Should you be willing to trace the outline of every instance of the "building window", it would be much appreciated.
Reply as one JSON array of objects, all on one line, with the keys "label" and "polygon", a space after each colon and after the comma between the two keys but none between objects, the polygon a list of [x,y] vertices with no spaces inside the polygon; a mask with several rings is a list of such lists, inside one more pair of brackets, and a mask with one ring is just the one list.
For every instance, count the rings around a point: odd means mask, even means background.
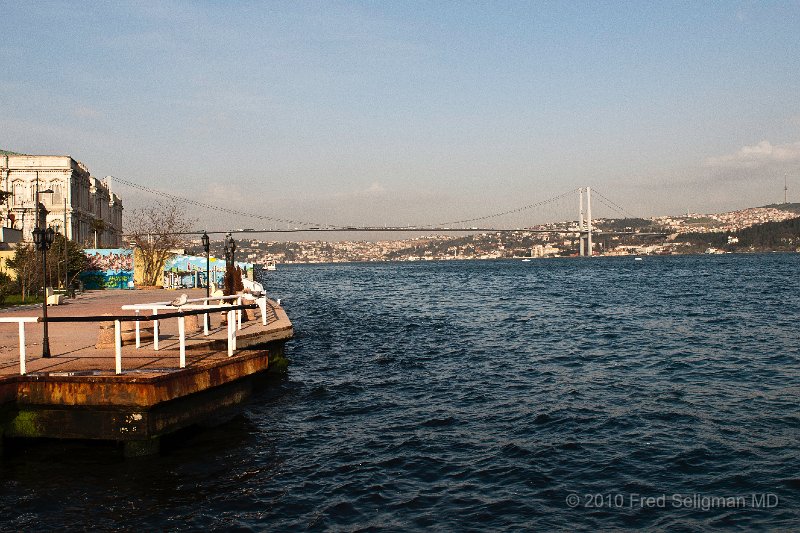
[{"label": "building window", "polygon": [[24,189],[23,185],[21,181],[15,181],[12,186],[13,204],[16,205],[21,205],[23,202]]},{"label": "building window", "polygon": [[54,192],[52,195],[52,204],[57,206],[61,204],[63,200],[62,193],[62,185],[59,183],[54,183],[50,185]]}]

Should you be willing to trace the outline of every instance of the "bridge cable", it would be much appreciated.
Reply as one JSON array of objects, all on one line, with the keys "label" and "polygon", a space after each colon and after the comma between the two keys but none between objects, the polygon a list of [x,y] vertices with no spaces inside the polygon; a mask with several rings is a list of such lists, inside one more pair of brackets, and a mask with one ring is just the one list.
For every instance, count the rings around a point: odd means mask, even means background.
[{"label": "bridge cable", "polygon": [[[598,191],[592,187],[592,194],[595,194],[600,197],[602,203],[611,208],[615,210],[629,218],[638,218],[633,215],[623,208],[602,194]],[[602,201],[605,200],[605,202]]]},{"label": "bridge cable", "polygon": [[456,221],[445,222],[435,225],[434,224],[422,226],[420,227],[427,227],[455,225],[471,222],[485,220],[519,212],[538,207],[554,202],[575,193],[580,189],[576,188],[555,197],[514,209],[489,215]]},{"label": "bridge cable", "polygon": [[248,217],[275,222],[287,223],[296,225],[336,227],[332,225],[272,217],[234,209],[208,204],[177,195],[154,189],[119,178],[111,176],[110,178],[119,183],[160,197],[164,197],[191,205],[235,215]]}]

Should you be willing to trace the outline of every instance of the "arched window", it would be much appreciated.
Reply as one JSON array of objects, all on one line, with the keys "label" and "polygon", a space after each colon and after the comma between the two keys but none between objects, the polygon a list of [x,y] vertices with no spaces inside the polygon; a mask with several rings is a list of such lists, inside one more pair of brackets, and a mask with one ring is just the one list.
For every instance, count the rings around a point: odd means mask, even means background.
[{"label": "arched window", "polygon": [[21,205],[24,200],[24,193],[25,189],[22,181],[18,180],[13,182],[12,187],[12,193],[13,199],[12,201],[13,205]]},{"label": "arched window", "polygon": [[61,205],[63,201],[62,190],[62,183],[58,182],[59,183],[53,182],[50,187],[54,192],[52,195],[52,204],[56,206]]}]

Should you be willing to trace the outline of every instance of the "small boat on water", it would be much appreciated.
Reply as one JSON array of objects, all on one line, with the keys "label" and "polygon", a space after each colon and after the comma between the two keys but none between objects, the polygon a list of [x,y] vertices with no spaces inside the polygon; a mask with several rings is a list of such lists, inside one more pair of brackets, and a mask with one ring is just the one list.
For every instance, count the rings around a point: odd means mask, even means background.
[{"label": "small boat on water", "polygon": [[528,259],[523,259],[522,262],[529,262],[532,260]]},{"label": "small boat on water", "polygon": [[265,270],[271,271],[275,271],[276,269],[276,263],[273,261],[266,261],[263,266]]}]

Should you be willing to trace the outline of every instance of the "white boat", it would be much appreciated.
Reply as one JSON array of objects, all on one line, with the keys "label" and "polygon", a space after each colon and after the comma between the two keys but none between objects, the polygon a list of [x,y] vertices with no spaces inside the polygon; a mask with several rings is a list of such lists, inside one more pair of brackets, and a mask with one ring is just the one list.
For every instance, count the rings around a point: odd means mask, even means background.
[{"label": "white boat", "polygon": [[275,271],[276,269],[276,263],[273,261],[266,261],[264,265],[264,269],[270,271]]}]

